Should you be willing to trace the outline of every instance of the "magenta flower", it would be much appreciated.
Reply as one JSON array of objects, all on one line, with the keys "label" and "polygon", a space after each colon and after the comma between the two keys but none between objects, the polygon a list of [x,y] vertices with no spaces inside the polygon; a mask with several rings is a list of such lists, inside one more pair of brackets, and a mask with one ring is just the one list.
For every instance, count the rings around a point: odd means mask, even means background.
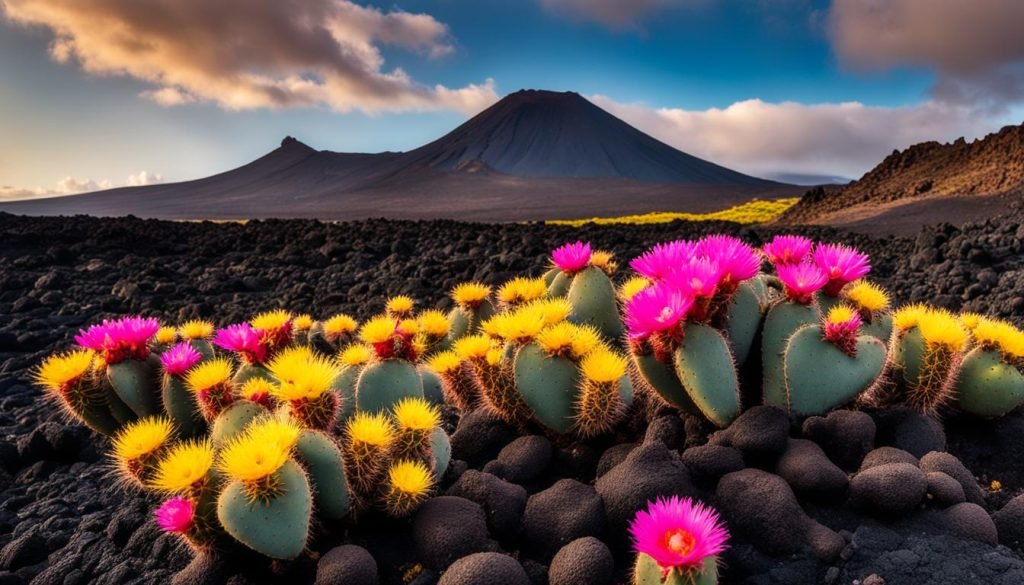
[{"label": "magenta flower", "polygon": [[587,266],[590,260],[592,251],[590,243],[586,243],[578,241],[574,243],[568,243],[556,249],[552,252],[552,260],[556,267],[563,272],[570,274],[578,272]]},{"label": "magenta flower", "polygon": [[188,342],[182,342],[175,345],[160,356],[160,360],[166,373],[173,376],[181,376],[194,365],[200,361],[202,355]]},{"label": "magenta flower", "polygon": [[777,265],[777,273],[784,286],[786,294],[791,300],[804,304],[810,303],[812,294],[822,288],[828,281],[828,277],[813,261],[805,260],[798,264],[791,264],[787,263]]},{"label": "magenta flower", "polygon": [[802,236],[792,235],[776,235],[771,241],[763,247],[763,251],[770,262],[775,265],[799,263],[805,259],[810,252],[812,244],[811,240]]},{"label": "magenta flower", "polygon": [[761,262],[761,258],[753,248],[739,239],[731,236],[718,234],[705,237],[698,244],[698,253],[712,261],[717,262],[721,268],[721,280],[734,284],[752,278],[759,273]]},{"label": "magenta flower", "polygon": [[665,332],[673,328],[683,320],[693,303],[693,298],[686,296],[679,291],[663,283],[658,283],[639,292],[628,302],[625,308],[625,322],[630,339],[637,340],[644,339],[655,333]]},{"label": "magenta flower", "polygon": [[240,323],[217,330],[212,342],[219,347],[239,355],[248,364],[259,364],[264,362],[266,358],[266,349],[262,343],[260,334],[247,323]]},{"label": "magenta flower", "polygon": [[866,275],[871,269],[868,256],[851,247],[840,244],[819,244],[813,254],[813,260],[827,275],[829,280],[824,289],[824,293],[833,297],[838,296],[842,288],[848,283],[856,280]]},{"label": "magenta flower", "polygon": [[128,359],[145,360],[149,354],[148,343],[161,326],[156,318],[145,318],[138,316],[131,316],[112,321],[106,319],[100,324],[95,324],[79,332],[74,340],[81,346],[101,353],[106,364],[115,364]]},{"label": "magenta flower", "polygon": [[697,298],[709,299],[715,295],[722,278],[722,271],[721,266],[717,261],[702,257],[694,257],[688,262],[678,267],[666,275],[664,279],[665,283],[677,289],[686,296]]},{"label": "magenta flower", "polygon": [[186,533],[192,525],[194,514],[194,506],[191,501],[181,497],[174,497],[164,502],[155,512],[155,517],[157,525],[165,532],[182,534]]},{"label": "magenta flower", "polygon": [[671,271],[682,265],[690,262],[697,252],[697,244],[691,241],[678,240],[656,245],[642,255],[633,260],[629,265],[638,273],[654,281],[660,280]]},{"label": "magenta flower", "polygon": [[667,499],[660,498],[648,504],[647,510],[639,511],[629,527],[635,550],[652,558],[662,570],[664,580],[674,569],[680,573],[701,569],[705,560],[724,551],[729,534],[713,509],[690,499],[673,496]]}]

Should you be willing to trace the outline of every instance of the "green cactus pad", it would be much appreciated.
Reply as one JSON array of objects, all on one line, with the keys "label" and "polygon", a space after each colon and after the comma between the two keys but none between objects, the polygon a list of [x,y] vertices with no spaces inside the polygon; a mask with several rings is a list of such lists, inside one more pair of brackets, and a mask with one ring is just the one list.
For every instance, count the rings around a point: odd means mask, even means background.
[{"label": "green cactus pad", "polygon": [[652,557],[643,553],[638,553],[633,573],[633,585],[716,585],[718,581],[717,557],[709,557],[705,559],[702,569],[698,571],[694,570],[683,572],[675,570],[671,571],[666,579],[662,581],[662,569]]},{"label": "green cactus pad", "polygon": [[739,384],[735,363],[727,342],[723,335],[712,327],[697,323],[690,323],[685,326],[683,343],[675,353],[675,370],[692,401],[706,418],[720,427],[726,426],[739,414],[740,408]]},{"label": "green cactus pad", "polygon": [[210,360],[215,358],[215,352],[211,343],[205,339],[195,339],[190,341],[191,346],[197,351],[199,352],[203,360]]},{"label": "green cactus pad", "polygon": [[856,357],[851,357],[823,338],[822,328],[817,325],[809,325],[801,328],[790,338],[785,355],[785,377],[788,399],[788,408],[791,414],[798,417],[821,415],[850,402],[874,384],[881,374],[885,364],[886,352],[884,344],[873,336],[862,335],[857,338]]},{"label": "green cactus pad", "polygon": [[748,281],[740,284],[732,297],[726,317],[725,330],[729,344],[738,365],[745,363],[760,327],[762,318],[761,307],[762,303],[752,285]]},{"label": "green cactus pad", "polygon": [[892,333],[892,315],[888,312],[879,312],[874,314],[873,318],[871,323],[862,323],[860,330],[862,334],[874,336],[888,346]]},{"label": "green cactus pad", "polygon": [[573,277],[557,269],[552,269],[556,272],[549,282],[545,275],[545,280],[548,284],[547,295],[552,298],[561,297],[565,297],[569,292]]},{"label": "green cactus pad", "polygon": [[188,438],[197,436],[205,430],[205,423],[200,415],[193,393],[186,387],[183,381],[179,378],[165,374],[162,381],[161,395],[164,409],[176,426],[181,437]]},{"label": "green cactus pad", "polygon": [[467,310],[457,306],[449,311],[447,315],[449,323],[449,332],[444,342],[450,347],[454,341],[468,334],[472,316]]},{"label": "green cactus pad", "polygon": [[955,388],[958,404],[962,410],[979,416],[990,417],[1003,416],[1024,403],[1024,376],[1014,366],[1003,361],[999,352],[978,347],[969,352],[963,360]]},{"label": "green cactus pad", "polygon": [[820,315],[813,305],[804,305],[787,301],[783,301],[775,305],[769,310],[765,319],[762,334],[762,361],[764,404],[786,409],[788,404],[785,385],[784,358],[786,347],[790,337],[802,326],[818,324]]},{"label": "green cactus pad", "polygon": [[768,275],[760,274],[744,282],[749,285],[751,289],[755,294],[762,309],[767,309],[770,299],[769,287],[767,281]]},{"label": "green cactus pad", "polygon": [[255,418],[267,412],[263,407],[248,400],[237,400],[220,413],[214,421],[210,432],[210,436],[214,446],[221,447],[244,430]]},{"label": "green cactus pad", "polygon": [[414,365],[404,360],[389,359],[364,366],[356,382],[356,411],[374,413],[391,410],[403,397],[424,397],[423,385]]},{"label": "green cactus pad", "polygon": [[819,290],[814,295],[815,300],[821,315],[827,315],[830,310],[836,306],[844,303],[844,299],[841,297],[832,297]]},{"label": "green cactus pad", "polygon": [[538,421],[545,426],[559,433],[566,433],[572,428],[575,416],[574,406],[577,400],[579,373],[575,364],[565,358],[548,356],[536,342],[522,346],[516,355],[514,363],[514,373],[515,383],[524,401]]},{"label": "green cactus pad", "polygon": [[446,432],[441,427],[437,427],[432,431],[431,442],[431,448],[433,459],[433,464],[432,471],[438,482],[443,478],[450,464],[451,458],[451,445],[450,440]]},{"label": "green cactus pad", "polygon": [[599,268],[591,266],[579,272],[573,277],[567,296],[573,308],[568,320],[578,324],[590,324],[596,326],[608,342],[619,343],[625,332],[619,315],[614,286],[606,274]]},{"label": "green cactus pad", "polygon": [[233,377],[233,383],[240,387],[248,380],[254,378],[259,377],[271,382],[276,382],[270,372],[263,366],[255,364],[243,364],[238,369]]},{"label": "green cactus pad", "polygon": [[634,391],[632,383],[628,375],[623,375],[619,381],[619,396],[622,403],[626,408],[632,406],[634,395]]},{"label": "green cactus pad", "polygon": [[561,273],[561,270],[556,267],[552,267],[544,273],[542,277],[546,285],[550,287],[557,275]]},{"label": "green cactus pad", "polygon": [[675,372],[674,366],[663,364],[653,355],[634,356],[633,359],[638,371],[645,381],[669,404],[691,414],[701,414],[699,410],[687,393]]},{"label": "green cactus pad", "polygon": [[313,489],[314,501],[318,513],[330,519],[343,519],[349,514],[351,500],[340,450],[333,440],[321,431],[308,429],[303,431],[296,445],[298,459],[303,463]]},{"label": "green cactus pad", "polygon": [[241,543],[266,556],[276,559],[292,559],[298,557],[305,548],[309,531],[312,501],[308,478],[296,463],[289,459],[275,474],[281,486],[280,493],[266,502],[250,502],[244,486],[240,481],[233,481],[226,485],[218,499],[217,516],[225,531]]},{"label": "green cactus pad", "polygon": [[137,420],[139,418],[112,389],[108,387],[104,394],[107,408],[114,419],[121,425]]},{"label": "green cactus pad", "polygon": [[440,405],[444,404],[444,399],[440,377],[431,369],[427,367],[420,366],[417,369],[420,376],[423,389],[424,397],[429,403]]},{"label": "green cactus pad", "polygon": [[107,365],[107,376],[111,386],[119,398],[137,415],[141,417],[157,414],[161,411],[159,394],[154,381],[154,370],[148,361],[128,359],[115,364]]},{"label": "green cactus pad", "polygon": [[333,389],[340,394],[340,407],[338,410],[338,424],[343,423],[353,416],[356,408],[355,395],[355,389],[359,374],[361,373],[363,366],[348,365],[343,368],[341,373],[335,380]]},{"label": "green cactus pad", "polygon": [[923,337],[919,329],[915,327],[901,335],[894,331],[891,352],[891,361],[901,370],[904,381],[911,387],[917,383],[922,368],[926,348]]},{"label": "green cactus pad", "polygon": [[101,403],[91,403],[82,405],[78,408],[74,408],[74,414],[93,431],[108,436],[113,436],[120,429],[121,425],[112,415],[110,411],[106,405]]}]

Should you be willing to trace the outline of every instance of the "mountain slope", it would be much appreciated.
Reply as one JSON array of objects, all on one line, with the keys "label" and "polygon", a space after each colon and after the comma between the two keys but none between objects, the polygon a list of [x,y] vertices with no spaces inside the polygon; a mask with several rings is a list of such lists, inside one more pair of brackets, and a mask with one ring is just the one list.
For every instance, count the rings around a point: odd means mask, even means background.
[{"label": "mountain slope", "polygon": [[507,221],[586,217],[657,211],[711,211],[760,197],[794,196],[795,187],[751,177],[683,153],[640,132],[576,94],[530,90],[513,93],[438,140],[405,153],[356,154],[318,151],[288,136],[276,150],[242,167],[195,181],[119,189],[58,198],[0,204],[0,211],[39,215],[128,215],[173,219],[233,219],[275,217],[305,217],[325,219],[353,219],[379,216],[410,219],[443,217],[474,220]]}]

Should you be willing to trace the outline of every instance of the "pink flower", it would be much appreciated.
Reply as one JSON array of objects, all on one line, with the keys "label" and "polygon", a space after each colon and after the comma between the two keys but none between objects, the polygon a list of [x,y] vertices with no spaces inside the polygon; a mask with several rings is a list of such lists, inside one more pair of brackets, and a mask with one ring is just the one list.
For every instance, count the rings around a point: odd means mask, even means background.
[{"label": "pink flower", "polygon": [[649,504],[647,510],[639,511],[629,527],[636,552],[648,555],[662,568],[664,580],[673,569],[681,573],[701,568],[705,560],[724,551],[729,534],[713,509],[689,498],[680,499],[677,495],[667,499],[660,498]]},{"label": "pink flower", "polygon": [[802,236],[790,235],[776,235],[771,241],[762,248],[764,252],[770,262],[775,265],[800,263],[809,254],[812,244],[811,240]]},{"label": "pink flower", "polygon": [[679,291],[663,283],[659,283],[645,289],[636,294],[625,307],[625,322],[629,337],[635,340],[646,338],[653,334],[667,331],[675,327],[683,320],[693,303],[693,298],[686,296]]},{"label": "pink flower", "polygon": [[157,319],[132,316],[112,321],[107,320],[80,331],[74,340],[81,346],[101,353],[107,364],[114,364],[129,359],[145,360],[149,354],[148,343],[160,327]]},{"label": "pink flower", "polygon": [[785,288],[785,292],[791,300],[807,305],[811,300],[811,296],[828,282],[828,276],[814,263],[807,259],[798,264],[777,264],[777,273]]},{"label": "pink flower", "polygon": [[578,241],[574,243],[568,243],[556,249],[552,252],[552,259],[555,266],[563,272],[573,274],[581,270],[586,267],[590,260],[591,254],[591,244]]},{"label": "pink flower", "polygon": [[240,355],[244,361],[250,364],[255,363],[259,364],[264,362],[266,358],[266,349],[261,342],[261,335],[247,323],[241,323],[217,330],[212,341],[217,346]]},{"label": "pink flower", "polygon": [[638,273],[652,280],[657,281],[661,279],[670,272],[680,266],[689,262],[696,255],[697,244],[691,241],[678,240],[656,245],[642,255],[633,260],[629,265]]},{"label": "pink flower", "polygon": [[851,247],[840,244],[819,244],[813,254],[814,261],[827,275],[829,280],[824,289],[824,293],[835,298],[847,283],[854,281],[866,275],[871,269],[868,256]]},{"label": "pink flower", "polygon": [[752,247],[735,237],[719,234],[705,237],[698,244],[698,253],[703,256],[719,264],[722,274],[722,280],[732,283],[738,283],[756,276],[760,270],[761,258]]},{"label": "pink flower", "polygon": [[861,322],[861,314],[849,306],[841,304],[831,309],[823,319],[823,337],[849,356],[856,357],[857,335]]},{"label": "pink flower", "polygon": [[164,532],[183,534],[191,527],[194,516],[194,506],[191,501],[181,497],[174,497],[164,502],[155,512],[156,523]]},{"label": "pink flower", "polygon": [[694,257],[688,262],[678,267],[665,276],[664,283],[676,288],[686,296],[709,299],[715,295],[722,278],[722,267],[716,260],[700,257]]},{"label": "pink flower", "polygon": [[160,360],[166,373],[173,376],[181,376],[194,365],[200,361],[202,355],[188,342],[182,342],[175,345],[160,356]]}]

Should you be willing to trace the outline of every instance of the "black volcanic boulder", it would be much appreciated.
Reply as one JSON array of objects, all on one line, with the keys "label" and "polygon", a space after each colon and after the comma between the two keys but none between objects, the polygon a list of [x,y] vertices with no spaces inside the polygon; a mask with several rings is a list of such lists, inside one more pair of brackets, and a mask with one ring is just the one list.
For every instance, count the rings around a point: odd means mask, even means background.
[{"label": "black volcanic boulder", "polygon": [[685,431],[683,421],[676,415],[671,414],[658,417],[651,421],[645,432],[643,443],[647,443],[653,441],[660,441],[667,447],[671,449],[676,449],[680,447],[684,441],[685,437]]},{"label": "black volcanic boulder", "polygon": [[992,518],[981,506],[968,502],[954,505],[938,512],[942,524],[947,531],[957,536],[982,542],[993,545],[999,544],[997,527]]},{"label": "black volcanic boulder", "polygon": [[614,562],[612,554],[606,545],[599,539],[592,537],[585,537],[573,541],[563,547],[554,557],[549,568],[548,580],[550,585],[612,585],[614,578]]},{"label": "black volcanic boulder", "polygon": [[451,496],[440,496],[432,498],[425,503],[416,514],[412,526],[412,534],[416,555],[423,564],[431,569],[442,570],[448,567],[455,559],[474,553],[492,550],[492,543],[489,539],[486,520],[483,510],[478,504],[463,498]]},{"label": "black volcanic boulder", "polygon": [[752,543],[763,552],[772,555],[785,555],[795,553],[808,544],[820,559],[831,562],[840,554],[846,544],[842,536],[813,520],[804,513],[788,483],[778,476],[758,469],[748,468],[722,476],[715,493],[716,502],[729,528],[736,536]]},{"label": "black volcanic boulder", "polygon": [[878,420],[880,441],[906,451],[919,458],[932,451],[944,451],[946,446],[946,437],[942,424],[933,418],[911,410],[906,410],[885,415],[884,419]]},{"label": "black volcanic boulder", "polygon": [[523,484],[533,480],[545,470],[552,459],[553,451],[552,445],[548,439],[539,435],[528,435],[517,438],[501,449],[496,459],[488,463],[483,470],[512,483]]},{"label": "black volcanic boulder", "polygon": [[927,496],[930,502],[937,507],[944,508],[967,501],[962,486],[958,481],[946,474],[941,472],[926,472],[927,488]]},{"label": "black volcanic boulder", "polygon": [[992,516],[998,530],[999,542],[1009,547],[1014,548],[1024,545],[1024,493],[1012,499]]},{"label": "black volcanic boulder", "polygon": [[790,424],[790,419],[784,410],[770,406],[756,406],[744,412],[728,427],[714,435],[713,443],[733,447],[741,451],[748,463],[765,464],[773,462],[786,448]]},{"label": "black volcanic boulder", "polygon": [[697,496],[697,490],[692,484],[689,473],[677,454],[660,442],[653,442],[636,447],[622,462],[600,477],[595,484],[596,490],[603,501],[611,531],[621,539],[626,539],[625,532],[628,525],[638,511],[647,507],[648,503],[660,497],[681,496]]},{"label": "black volcanic boulder", "polygon": [[697,483],[703,485],[712,485],[721,477],[727,474],[744,468],[742,453],[737,449],[720,445],[707,444],[688,448],[682,453],[681,458],[692,478]]},{"label": "black volcanic boulder", "polygon": [[817,444],[810,440],[790,438],[786,449],[778,460],[775,473],[786,480],[796,494],[819,500],[837,500],[845,494],[848,484],[847,474],[834,464]]},{"label": "black volcanic boulder", "polygon": [[323,555],[318,562],[315,585],[332,585],[343,582],[347,585],[377,585],[379,581],[377,564],[372,555],[364,548],[354,545],[344,545],[333,548]]},{"label": "black volcanic boulder", "polygon": [[530,497],[527,503],[523,521],[526,546],[541,559],[548,560],[560,549],[571,541],[587,536],[597,536],[603,532],[605,525],[605,511],[601,500],[594,488],[572,479],[562,479],[549,488]]},{"label": "black volcanic boulder", "polygon": [[888,517],[905,515],[915,510],[921,503],[927,492],[927,480],[924,472],[917,467],[908,463],[890,463],[871,467],[856,474],[850,484],[851,502],[858,506]]},{"label": "black volcanic boulder", "polygon": [[802,425],[802,432],[805,437],[817,443],[834,463],[845,470],[856,470],[860,465],[865,455],[873,449],[877,430],[874,420],[863,411],[837,410],[830,413],[825,417],[815,416],[807,418]]},{"label": "black volcanic boulder", "polygon": [[945,452],[932,451],[921,457],[920,464],[921,469],[926,472],[942,472],[958,481],[962,487],[967,501],[979,505],[984,504],[983,493],[974,476],[955,456]]},{"label": "black volcanic boulder", "polygon": [[860,472],[873,467],[893,463],[904,463],[912,465],[916,467],[920,465],[918,458],[903,450],[887,446],[883,446],[869,452],[864,458],[860,466]]},{"label": "black volcanic boulder", "polygon": [[488,527],[493,535],[500,539],[513,538],[518,532],[527,501],[527,492],[523,487],[503,480],[491,474],[475,470],[466,470],[447,491],[447,495],[465,498],[479,504],[486,514]]},{"label": "black volcanic boulder", "polygon": [[600,477],[609,471],[620,463],[637,447],[637,443],[622,443],[612,446],[605,450],[599,459],[596,471],[596,476]]},{"label": "black volcanic boulder", "polygon": [[516,431],[505,423],[492,416],[485,409],[477,409],[462,416],[455,431],[451,436],[452,458],[466,461],[471,467],[481,465],[495,457],[503,447],[515,439],[519,435]]},{"label": "black volcanic boulder", "polygon": [[525,571],[518,561],[504,554],[489,552],[482,552],[469,555],[458,559],[445,571],[438,582],[438,585],[532,585]]}]

